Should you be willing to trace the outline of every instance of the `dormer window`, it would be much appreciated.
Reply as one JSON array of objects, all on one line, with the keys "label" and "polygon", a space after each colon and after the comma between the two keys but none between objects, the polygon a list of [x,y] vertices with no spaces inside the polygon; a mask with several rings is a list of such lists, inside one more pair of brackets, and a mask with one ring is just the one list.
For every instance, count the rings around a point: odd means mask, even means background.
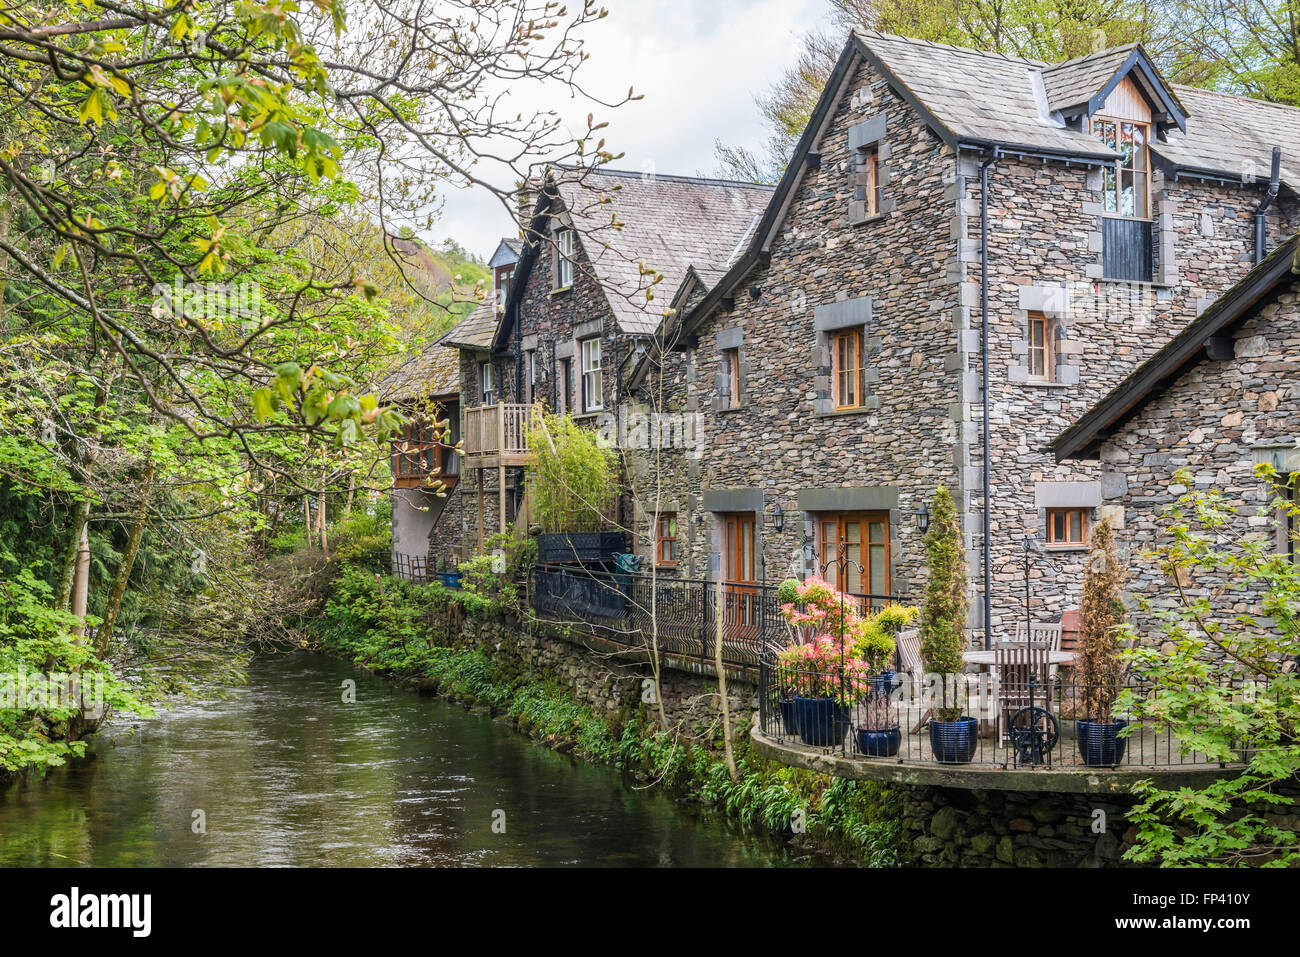
[{"label": "dormer window", "polygon": [[1107,147],[1119,153],[1120,157],[1113,166],[1103,171],[1103,209],[1107,214],[1127,218],[1146,219],[1150,217],[1150,201],[1149,124],[1099,116],[1093,118],[1093,132]]}]

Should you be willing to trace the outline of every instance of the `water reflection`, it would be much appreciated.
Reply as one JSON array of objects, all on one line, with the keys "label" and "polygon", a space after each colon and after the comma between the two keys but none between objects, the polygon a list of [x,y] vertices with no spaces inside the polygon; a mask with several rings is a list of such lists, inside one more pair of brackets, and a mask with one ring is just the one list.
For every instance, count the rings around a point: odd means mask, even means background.
[{"label": "water reflection", "polygon": [[[540,748],[501,724],[446,703],[401,691],[342,662],[304,653],[258,659],[251,666],[248,684],[223,699],[183,704],[136,728],[121,724],[95,743],[92,759],[0,793],[0,864],[8,866],[439,866],[619,865],[626,866],[770,866],[790,863],[786,851],[691,816],[659,793],[635,790],[615,774]],[[346,677],[357,681],[357,703],[343,704],[341,684]],[[196,810],[204,813],[206,834],[193,833]]]}]

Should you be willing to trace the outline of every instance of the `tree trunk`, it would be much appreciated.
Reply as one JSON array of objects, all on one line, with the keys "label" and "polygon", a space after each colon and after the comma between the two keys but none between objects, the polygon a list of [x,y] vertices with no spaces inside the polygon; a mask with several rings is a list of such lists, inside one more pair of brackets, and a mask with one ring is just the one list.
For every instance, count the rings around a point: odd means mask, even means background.
[{"label": "tree trunk", "polygon": [[139,501],[128,534],[128,539],[122,557],[122,561],[106,606],[104,617],[96,636],[96,651],[98,657],[103,658],[108,648],[146,524],[156,468],[151,452],[141,479]]},{"label": "tree trunk", "polygon": [[57,608],[66,610],[70,610],[82,538],[86,532],[91,504],[89,498],[77,501],[72,514],[72,522],[68,542],[63,558]]},{"label": "tree trunk", "polygon": [[318,491],[317,522],[319,528],[321,552],[328,557],[328,546],[326,524],[326,505],[325,486],[326,476],[324,468],[322,468],[320,483],[320,487]]},{"label": "tree trunk", "polygon": [[350,474],[348,482],[348,490],[345,507],[344,518],[346,520],[350,518],[353,507],[355,492],[355,474]]},{"label": "tree trunk", "polygon": [[73,582],[70,595],[70,609],[72,614],[80,619],[80,623],[71,630],[79,637],[85,633],[85,616],[87,612],[90,566],[90,551],[88,535],[88,522],[83,520],[78,538],[78,545],[75,558]]}]

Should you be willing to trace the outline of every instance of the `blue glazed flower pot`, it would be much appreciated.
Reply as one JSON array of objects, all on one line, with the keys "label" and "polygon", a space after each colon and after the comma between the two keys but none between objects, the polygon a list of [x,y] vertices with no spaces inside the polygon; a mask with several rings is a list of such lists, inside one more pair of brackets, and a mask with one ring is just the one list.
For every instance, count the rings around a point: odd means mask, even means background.
[{"label": "blue glazed flower pot", "polygon": [[846,710],[837,706],[833,698],[815,698],[795,697],[795,719],[801,739],[808,745],[823,747],[839,743],[847,729],[846,718]]},{"label": "blue glazed flower pot", "polygon": [[778,700],[783,732],[788,735],[798,735],[798,723],[796,701],[792,698]]},{"label": "blue glazed flower pot", "polygon": [[938,763],[954,764],[969,763],[975,754],[977,743],[977,719],[967,716],[955,721],[941,721],[931,720],[929,724],[930,740],[933,756]]},{"label": "blue glazed flower pot", "polygon": [[872,691],[881,694],[890,694],[894,690],[896,678],[894,671],[882,671],[880,675],[869,679]]},{"label": "blue glazed flower pot", "polygon": [[865,729],[857,729],[857,736],[858,749],[861,754],[871,757],[889,757],[897,754],[901,743],[901,729],[898,725],[888,729],[869,730]]},{"label": "blue glazed flower pot", "polygon": [[1127,723],[1123,718],[1110,723],[1102,723],[1089,720],[1077,720],[1077,736],[1079,753],[1085,765],[1093,767],[1102,767],[1118,765],[1122,760],[1125,749],[1126,739],[1118,736]]}]

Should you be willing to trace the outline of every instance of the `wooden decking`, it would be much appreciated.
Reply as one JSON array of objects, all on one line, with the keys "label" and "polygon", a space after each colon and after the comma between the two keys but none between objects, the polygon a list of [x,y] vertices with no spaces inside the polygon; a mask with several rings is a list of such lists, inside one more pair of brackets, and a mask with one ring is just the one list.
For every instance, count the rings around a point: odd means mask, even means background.
[{"label": "wooden decking", "polygon": [[527,445],[527,429],[532,407],[528,405],[502,402],[496,404],[465,409],[465,425],[463,439],[464,467],[474,469],[525,466],[531,464],[534,458]]}]

